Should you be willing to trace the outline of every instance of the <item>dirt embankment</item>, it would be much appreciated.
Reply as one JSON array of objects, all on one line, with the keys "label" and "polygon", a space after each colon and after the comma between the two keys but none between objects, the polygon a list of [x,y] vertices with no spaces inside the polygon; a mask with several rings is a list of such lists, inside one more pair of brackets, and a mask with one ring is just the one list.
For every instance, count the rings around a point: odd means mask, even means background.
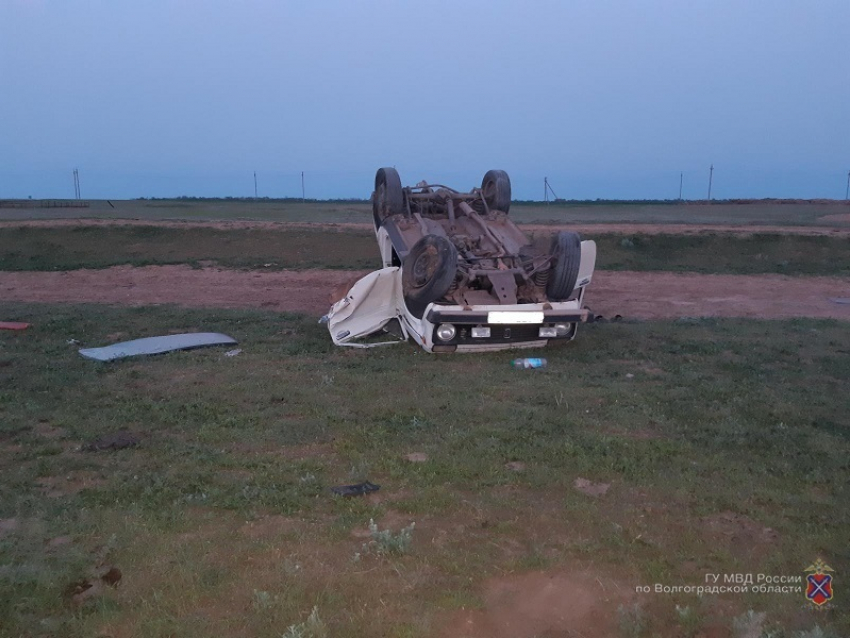
[{"label": "dirt embankment", "polygon": [[[190,307],[246,308],[259,307],[280,311],[302,312],[319,316],[328,310],[333,289],[348,281],[357,273],[335,270],[252,272],[211,268],[196,269],[186,266],[156,266],[140,268],[120,266],[102,270],[79,270],[64,272],[0,272],[0,300],[21,302],[94,303],[133,305],[175,304]],[[628,318],[657,319],[712,316],[722,317],[775,318],[805,317],[850,319],[850,305],[831,300],[850,298],[850,279],[827,277],[789,277],[778,275],[746,276],[651,272],[602,272],[596,274],[585,299],[593,311],[609,317],[619,313]]]}]

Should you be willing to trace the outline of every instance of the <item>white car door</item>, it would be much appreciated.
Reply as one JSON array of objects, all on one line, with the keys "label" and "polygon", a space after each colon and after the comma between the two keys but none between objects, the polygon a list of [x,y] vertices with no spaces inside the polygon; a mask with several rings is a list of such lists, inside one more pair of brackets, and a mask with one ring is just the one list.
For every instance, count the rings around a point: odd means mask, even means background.
[{"label": "white car door", "polygon": [[[403,299],[400,268],[396,267],[388,267],[365,275],[354,284],[343,299],[334,304],[328,314],[328,326],[333,342],[339,346],[368,347],[397,343],[397,340],[377,343],[356,343],[355,341],[379,331],[391,320],[399,317],[400,309]],[[407,332],[402,325],[402,330],[407,339]]]}]

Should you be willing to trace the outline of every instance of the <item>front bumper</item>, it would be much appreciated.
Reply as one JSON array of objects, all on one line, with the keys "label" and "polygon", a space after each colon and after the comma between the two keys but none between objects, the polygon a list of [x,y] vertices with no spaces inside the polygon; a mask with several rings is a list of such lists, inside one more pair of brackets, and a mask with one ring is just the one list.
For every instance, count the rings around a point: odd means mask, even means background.
[{"label": "front bumper", "polygon": [[536,325],[553,323],[573,323],[586,322],[590,312],[586,309],[574,307],[574,304],[548,304],[525,304],[518,306],[507,307],[498,305],[469,307],[455,306],[432,306],[425,316],[426,320],[433,324],[446,323],[469,325],[491,325],[491,314],[508,312],[517,317],[524,315],[536,318],[541,316],[541,321],[521,321],[518,325]]},{"label": "front bumper", "polygon": [[[432,352],[478,352],[522,348],[544,347],[549,341],[569,341],[575,337],[578,323],[588,321],[589,311],[581,308],[579,300],[558,303],[524,304],[505,307],[500,305],[467,307],[459,306],[432,305],[425,314],[422,321],[424,332],[423,347]],[[452,339],[439,339],[436,328],[442,324],[453,324],[456,333]],[[556,336],[540,336],[541,328],[552,328],[557,324],[566,324],[567,333]],[[473,328],[489,328],[487,337],[473,336]]]}]

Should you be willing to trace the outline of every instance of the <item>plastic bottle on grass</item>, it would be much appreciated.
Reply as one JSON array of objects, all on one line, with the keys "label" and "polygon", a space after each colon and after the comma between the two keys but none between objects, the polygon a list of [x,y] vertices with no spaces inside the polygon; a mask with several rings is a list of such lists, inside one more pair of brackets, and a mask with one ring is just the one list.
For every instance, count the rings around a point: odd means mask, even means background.
[{"label": "plastic bottle on grass", "polygon": [[547,364],[547,360],[544,358],[518,358],[511,362],[512,367],[519,369],[545,368]]}]

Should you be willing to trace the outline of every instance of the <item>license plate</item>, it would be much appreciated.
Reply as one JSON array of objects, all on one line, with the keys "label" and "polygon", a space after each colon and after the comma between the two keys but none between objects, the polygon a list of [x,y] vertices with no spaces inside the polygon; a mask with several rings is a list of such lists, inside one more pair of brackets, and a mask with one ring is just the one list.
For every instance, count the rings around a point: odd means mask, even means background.
[{"label": "license plate", "polygon": [[542,311],[492,311],[488,313],[488,323],[495,324],[539,324],[543,322],[544,314]]}]

